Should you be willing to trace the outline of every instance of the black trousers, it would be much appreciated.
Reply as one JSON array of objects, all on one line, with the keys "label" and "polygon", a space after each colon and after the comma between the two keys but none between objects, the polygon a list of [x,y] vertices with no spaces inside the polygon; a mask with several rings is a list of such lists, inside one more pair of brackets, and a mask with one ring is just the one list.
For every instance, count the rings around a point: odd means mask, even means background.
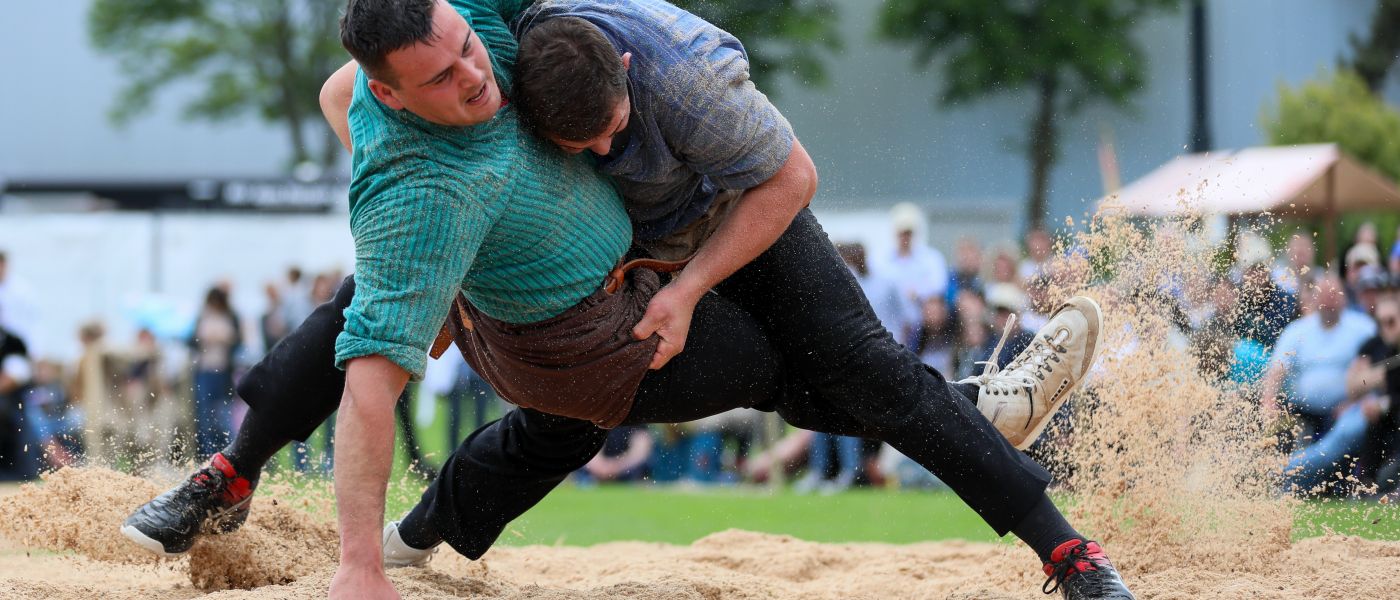
[{"label": "black trousers", "polygon": [[[975,388],[954,386],[895,341],[878,321],[855,280],[810,212],[804,210],[775,245],[724,283],[698,305],[685,350],[663,369],[649,374],[643,381],[627,423],[683,422],[745,405],[775,411],[798,428],[884,440],[941,478],[1000,535],[1007,534],[1038,501],[1051,477],[1042,467],[1012,447],[974,407]],[[438,532],[455,550],[473,559],[485,553],[509,522],[536,504],[570,473],[583,465],[600,449],[607,433],[587,422],[517,408],[470,435],[448,459],[422,499]],[[249,374],[242,387],[256,387],[265,394],[257,400],[243,395],[252,407],[249,418],[267,411],[282,415],[290,432],[302,418],[304,436],[335,407],[343,382],[334,387],[336,400],[320,411],[283,406],[310,403],[307,398],[274,393],[300,376],[305,390],[307,379],[334,379],[332,319],[313,324],[323,307],[303,326],[316,341],[298,342],[300,327]],[[290,340],[296,348],[331,348],[320,360],[288,347],[289,365],[321,374],[312,375],[265,364],[281,358],[278,350]],[[354,291],[346,283],[332,304]]]}]

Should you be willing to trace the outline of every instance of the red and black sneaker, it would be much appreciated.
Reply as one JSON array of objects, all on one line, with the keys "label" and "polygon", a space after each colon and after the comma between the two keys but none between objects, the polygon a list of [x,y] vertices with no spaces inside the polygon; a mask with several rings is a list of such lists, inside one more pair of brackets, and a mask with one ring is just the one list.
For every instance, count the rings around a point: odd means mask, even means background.
[{"label": "red and black sneaker", "polygon": [[208,465],[196,472],[186,481],[143,505],[127,518],[121,528],[121,533],[145,549],[167,556],[179,555],[189,550],[200,535],[227,533],[238,529],[247,518],[256,482],[238,475],[227,459],[221,454],[215,454]]},{"label": "red and black sneaker", "polygon": [[1100,546],[1097,542],[1074,539],[1061,544],[1051,553],[1051,562],[1043,566],[1047,579],[1042,588],[1043,593],[1052,594],[1058,589],[1065,600],[1135,600],[1135,596],[1130,592]]}]

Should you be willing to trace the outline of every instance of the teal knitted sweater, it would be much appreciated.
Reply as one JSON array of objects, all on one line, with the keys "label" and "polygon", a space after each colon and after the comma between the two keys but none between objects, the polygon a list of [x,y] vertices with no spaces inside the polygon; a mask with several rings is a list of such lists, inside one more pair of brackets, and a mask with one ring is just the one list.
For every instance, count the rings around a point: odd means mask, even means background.
[{"label": "teal knitted sweater", "polygon": [[[488,122],[464,128],[438,126],[404,111],[391,110],[372,96],[364,73],[358,74],[350,112],[353,159],[350,193],[350,224],[356,252],[354,300],[344,314],[347,323],[336,341],[336,365],[342,368],[353,357],[384,355],[419,380],[426,364],[426,353],[458,292],[489,316],[509,323],[530,323],[556,316],[596,290],[631,244],[631,227],[617,192],[586,156],[569,156],[526,131],[509,105]],[[503,92],[508,94],[516,47],[503,14],[518,11],[518,2],[495,0],[452,0],[452,5],[465,15],[491,54],[494,72]]]}]

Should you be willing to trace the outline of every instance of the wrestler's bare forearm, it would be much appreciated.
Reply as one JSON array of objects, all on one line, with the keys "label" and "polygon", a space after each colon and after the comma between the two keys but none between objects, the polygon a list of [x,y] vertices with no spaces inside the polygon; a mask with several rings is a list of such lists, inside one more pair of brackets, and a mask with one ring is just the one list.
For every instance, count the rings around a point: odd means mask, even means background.
[{"label": "wrestler's bare forearm", "polygon": [[324,117],[346,150],[351,150],[351,143],[348,120],[348,112],[353,96],[354,79],[358,65],[354,60],[348,62],[331,75],[323,86],[319,98]]},{"label": "wrestler's bare forearm", "polygon": [[393,407],[408,380],[408,373],[383,356],[369,356],[350,360],[347,366],[346,386],[337,419],[334,478],[341,542],[341,562],[337,580],[383,579],[380,535],[383,522],[385,493],[393,456],[394,426]]}]

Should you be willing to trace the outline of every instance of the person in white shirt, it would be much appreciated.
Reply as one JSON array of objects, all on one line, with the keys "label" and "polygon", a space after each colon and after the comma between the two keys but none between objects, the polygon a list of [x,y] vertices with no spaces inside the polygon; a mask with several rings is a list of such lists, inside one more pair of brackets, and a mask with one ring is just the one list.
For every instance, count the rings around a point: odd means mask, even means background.
[{"label": "person in white shirt", "polygon": [[1318,281],[1314,300],[1316,311],[1285,326],[1274,348],[1268,369],[1261,385],[1261,399],[1266,410],[1277,410],[1276,399],[1283,398],[1286,407],[1304,421],[1313,434],[1319,435],[1331,426],[1334,411],[1346,398],[1346,373],[1362,345],[1376,334],[1376,323],[1367,315],[1347,308],[1342,280],[1330,271]]},{"label": "person in white shirt", "polygon": [[926,224],[922,211],[912,203],[900,203],[893,208],[891,214],[896,235],[896,245],[895,250],[872,265],[872,271],[894,283],[905,302],[911,319],[916,322],[922,301],[931,296],[945,294],[949,284],[949,274],[946,260],[940,252],[926,245],[923,240]]}]

